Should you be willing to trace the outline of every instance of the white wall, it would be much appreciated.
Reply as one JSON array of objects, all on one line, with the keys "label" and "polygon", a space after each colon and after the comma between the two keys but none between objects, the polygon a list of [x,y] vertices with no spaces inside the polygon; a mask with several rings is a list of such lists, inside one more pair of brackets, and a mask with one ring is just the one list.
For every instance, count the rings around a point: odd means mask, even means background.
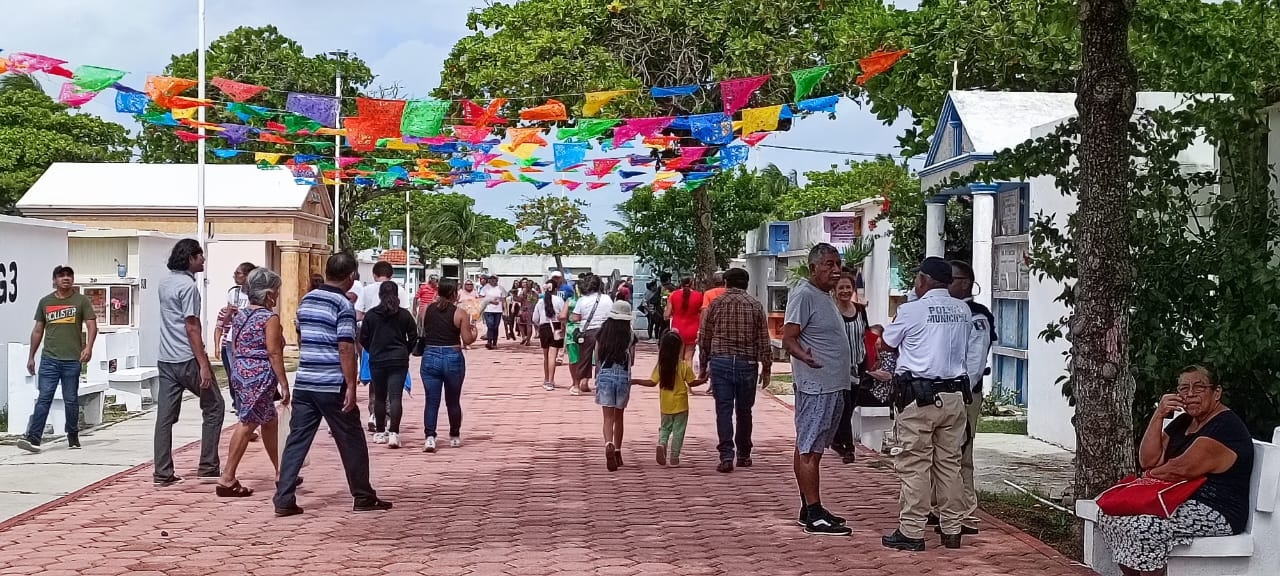
[{"label": "white wall", "polygon": [[[139,340],[139,366],[156,366],[158,352],[160,332],[157,328],[160,323],[160,316],[157,292],[159,284],[168,273],[167,263],[171,250],[177,239],[163,236],[143,235],[137,237],[135,241],[138,247],[136,259],[138,263],[130,262],[130,274],[139,279],[139,287],[137,307],[137,316]],[[216,312],[210,317],[209,324],[216,322]]]},{"label": "white wall", "polygon": [[[489,274],[499,276],[501,286],[510,286],[512,280],[523,278],[535,280],[545,280],[556,267],[555,258],[551,256],[531,255],[492,255],[481,260],[484,270]],[[617,270],[622,277],[634,276],[636,272],[636,258],[630,255],[567,255],[562,257],[562,261],[570,276],[576,277],[579,273],[588,272],[607,277]]]},{"label": "white wall", "polygon": [[[1026,402],[1028,415],[1028,434],[1033,437],[1074,450],[1076,440],[1074,427],[1071,423],[1074,413],[1056,380],[1066,374],[1067,366],[1064,354],[1071,346],[1062,338],[1048,343],[1038,336],[1049,323],[1056,323],[1069,312],[1065,305],[1054,300],[1062,293],[1063,285],[1049,278],[1041,279],[1033,272],[1030,277],[1028,296],[1028,316],[1029,330]],[[1077,209],[1075,199],[1060,194],[1052,177],[1042,176],[1030,180],[1030,213],[1056,214],[1055,225],[1065,227],[1067,217]]]},{"label": "white wall", "polygon": [[[66,223],[4,216],[0,216],[0,275],[0,337],[0,344],[29,342],[39,300],[52,291],[52,269],[68,262],[67,232],[84,227]],[[7,379],[0,370],[0,405],[6,404],[8,396]]]}]

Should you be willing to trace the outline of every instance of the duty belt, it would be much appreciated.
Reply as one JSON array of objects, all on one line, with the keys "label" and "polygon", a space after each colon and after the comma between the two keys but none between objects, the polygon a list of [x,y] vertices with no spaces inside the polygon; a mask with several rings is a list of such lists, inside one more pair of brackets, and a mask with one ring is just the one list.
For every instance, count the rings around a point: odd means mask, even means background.
[{"label": "duty belt", "polygon": [[908,372],[894,376],[892,391],[894,396],[892,404],[900,410],[904,409],[910,403],[914,402],[920,407],[925,407],[931,404],[941,407],[942,401],[939,395],[949,393],[963,393],[965,403],[969,405],[972,401],[972,397],[969,387],[969,380],[967,376],[944,379],[940,378],[928,378],[918,377]]}]

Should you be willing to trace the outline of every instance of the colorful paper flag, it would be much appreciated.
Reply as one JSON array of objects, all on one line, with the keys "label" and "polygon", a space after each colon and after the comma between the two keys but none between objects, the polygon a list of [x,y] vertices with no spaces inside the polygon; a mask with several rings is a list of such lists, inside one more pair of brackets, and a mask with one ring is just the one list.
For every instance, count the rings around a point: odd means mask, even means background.
[{"label": "colorful paper flag", "polygon": [[755,133],[745,134],[740,139],[749,146],[753,147],[757,145],[771,134],[768,132],[759,132]]},{"label": "colorful paper flag", "polygon": [[504,98],[493,99],[487,106],[483,107],[469,100],[464,100],[462,104],[464,119],[466,123],[473,126],[482,127],[492,124],[505,125],[507,120],[499,115],[502,108],[508,100]]},{"label": "colorful paper flag", "polygon": [[572,167],[583,163],[590,148],[590,144],[583,142],[560,142],[553,145],[554,162],[556,171],[564,172],[572,168]]},{"label": "colorful paper flag", "polygon": [[585,101],[583,109],[583,115],[588,117],[597,115],[605,105],[613,99],[628,92],[624,90],[614,90],[612,91],[604,91],[587,93],[585,96]]},{"label": "colorful paper flag", "polygon": [[418,100],[409,101],[405,107],[401,120],[401,133],[407,135],[421,137],[438,137],[442,131],[444,119],[451,105],[450,101],[438,100]]},{"label": "colorful paper flag", "polygon": [[264,163],[272,165],[276,165],[279,161],[285,155],[276,153],[256,152],[254,158],[255,163]]},{"label": "colorful paper flag", "polygon": [[872,78],[888,70],[900,59],[910,52],[907,50],[891,51],[877,50],[870,55],[859,60],[859,66],[862,73],[856,78],[857,85],[863,85]]},{"label": "colorful paper flag", "polygon": [[647,137],[652,136],[670,125],[675,117],[652,117],[627,119],[624,124],[615,129],[613,140],[614,147],[634,138],[638,135]]},{"label": "colorful paper flag", "polygon": [[62,85],[59,93],[58,102],[74,108],[78,108],[87,103],[97,96],[98,92],[79,92],[75,84],[68,82]]},{"label": "colorful paper flag", "polygon": [[211,150],[214,155],[218,158],[226,159],[233,158],[237,155],[243,151],[232,149],[228,149],[216,148]]},{"label": "colorful paper flag", "polygon": [[197,113],[197,108],[186,108],[182,109],[175,109],[171,111],[172,116],[179,121],[193,119]]},{"label": "colorful paper flag", "polygon": [[539,106],[522,110],[520,113],[520,119],[527,121],[539,121],[543,122],[558,121],[564,121],[568,120],[567,110],[564,104],[557,100],[549,99],[546,104]]},{"label": "colorful paper flag", "polygon": [[364,152],[375,151],[377,142],[376,125],[369,118],[361,117],[345,118],[343,123],[347,133],[347,144],[353,151]]},{"label": "colorful paper flag", "polygon": [[700,87],[696,84],[667,87],[652,87],[649,92],[653,98],[689,96],[697,92]]},{"label": "colorful paper flag", "polygon": [[766,107],[754,108],[750,108],[742,110],[742,132],[748,134],[759,132],[767,132],[776,130],[778,126],[779,118],[783,105],[775,105]]},{"label": "colorful paper flag", "polygon": [[517,146],[531,143],[541,146],[547,146],[547,141],[541,137],[542,128],[533,127],[531,128],[507,128],[506,133],[512,146]]},{"label": "colorful paper flag", "polygon": [[589,190],[596,190],[605,187],[610,184],[606,182],[588,182],[587,185]]},{"label": "colorful paper flag", "polygon": [[66,61],[42,55],[22,52],[18,52],[10,55],[7,59],[9,71],[17,73],[26,74],[37,72],[48,72],[66,63]]},{"label": "colorful paper flag", "polygon": [[484,141],[492,132],[491,128],[484,126],[463,126],[459,125],[453,127],[454,136],[463,141],[474,144]]},{"label": "colorful paper flag", "polygon": [[337,126],[341,101],[337,97],[324,95],[290,92],[287,96],[285,110],[312,120],[323,126],[333,128]]},{"label": "colorful paper flag", "polygon": [[622,122],[620,119],[601,119],[579,118],[577,122],[576,126],[571,128],[560,128],[557,132],[557,137],[562,140],[588,140],[600,137],[608,131]]},{"label": "colorful paper flag", "polygon": [[138,93],[121,92],[117,91],[115,101],[115,105],[117,113],[132,114],[144,114],[150,101],[145,95]]},{"label": "colorful paper flag", "polygon": [[720,112],[697,115],[688,117],[689,129],[693,137],[697,139],[704,144],[713,145],[720,145],[727,144],[732,141],[734,135],[732,118],[728,115]]},{"label": "colorful paper flag", "polygon": [[213,86],[217,88],[229,97],[236,102],[242,102],[254,97],[267,89],[267,87],[244,83],[220,77],[215,77],[211,82]]},{"label": "colorful paper flag", "polygon": [[800,101],[810,94],[815,87],[822,81],[832,68],[828,65],[801,70],[793,71],[791,75],[795,84],[795,92],[794,101]]},{"label": "colorful paper flag", "polygon": [[720,83],[725,115],[726,114],[731,116],[749,103],[751,96],[769,80],[769,75],[727,80]]},{"label": "colorful paper flag", "polygon": [[797,108],[803,112],[818,112],[835,113],[840,97],[838,94],[828,96],[804,100],[797,102]]},{"label": "colorful paper flag", "polygon": [[748,158],[750,147],[743,145],[731,145],[721,149],[720,154],[720,164],[722,169],[729,169],[744,164]]},{"label": "colorful paper flag", "polygon": [[609,174],[621,163],[621,159],[618,158],[592,159],[592,168],[585,173],[588,175],[595,176],[600,179]]},{"label": "colorful paper flag", "polygon": [[623,193],[627,193],[632,192],[636,188],[644,184],[640,182],[620,182],[620,188]]},{"label": "colorful paper flag", "polygon": [[94,66],[83,65],[76,68],[73,74],[73,82],[80,91],[91,91],[98,92],[110,87],[128,74],[124,71]]},{"label": "colorful paper flag", "polygon": [[175,96],[197,86],[198,82],[194,80],[173,77],[159,76],[149,76],[144,87],[144,91],[151,100],[158,103],[167,98]]},{"label": "colorful paper flag", "polygon": [[183,130],[178,130],[173,133],[183,142],[190,143],[208,138],[208,135],[202,135]]}]

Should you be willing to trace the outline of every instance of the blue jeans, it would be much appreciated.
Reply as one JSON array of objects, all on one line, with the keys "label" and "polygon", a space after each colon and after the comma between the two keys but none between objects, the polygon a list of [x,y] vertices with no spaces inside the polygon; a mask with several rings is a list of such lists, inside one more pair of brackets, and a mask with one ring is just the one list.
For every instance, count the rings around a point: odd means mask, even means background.
[{"label": "blue jeans", "polygon": [[377,500],[375,491],[370,482],[369,455],[359,409],[343,412],[344,394],[298,390],[293,392],[291,404],[292,410],[289,435],[280,456],[280,476],[273,502],[277,509],[286,508],[296,505],[297,478],[313,442],[322,418],[332,432],[345,472],[350,492],[356,505],[369,504]]},{"label": "blue jeans", "polygon": [[462,351],[452,347],[437,347],[427,346],[424,351],[420,371],[426,393],[425,421],[424,425],[427,438],[437,436],[438,415],[442,394],[446,403],[449,425],[449,436],[459,437],[462,420],[462,410],[460,402],[461,390],[466,371],[465,360]]},{"label": "blue jeans", "polygon": [[502,312],[483,312],[484,319],[487,329],[486,340],[491,347],[496,346],[499,338],[499,331],[502,321]]},{"label": "blue jeans", "polygon": [[37,374],[38,388],[38,396],[34,412],[30,419],[26,435],[28,441],[35,445],[40,444],[56,390],[61,384],[64,409],[66,419],[65,430],[66,434],[78,434],[79,407],[78,402],[78,392],[81,364],[78,360],[59,360],[42,356]]},{"label": "blue jeans", "polygon": [[[750,457],[752,448],[752,411],[756,396],[756,386],[759,376],[757,362],[740,357],[716,356],[710,359],[710,379],[714,397],[716,413],[719,457],[721,461],[732,461],[736,456],[740,459]],[[736,414],[737,420],[736,434],[733,419]]]}]

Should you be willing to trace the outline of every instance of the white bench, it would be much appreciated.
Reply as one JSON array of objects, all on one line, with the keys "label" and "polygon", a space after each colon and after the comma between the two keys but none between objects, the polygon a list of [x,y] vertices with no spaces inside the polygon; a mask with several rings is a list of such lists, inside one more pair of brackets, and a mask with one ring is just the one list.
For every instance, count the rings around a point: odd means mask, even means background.
[{"label": "white bench", "polygon": [[[7,374],[8,405],[9,413],[6,434],[25,434],[30,419],[34,413],[35,405],[39,393],[37,377],[27,373],[28,344],[9,343],[5,346]],[[96,425],[102,422],[105,396],[109,385],[104,381],[83,381],[79,385],[78,403],[88,425]],[[63,433],[68,416],[79,420],[79,414],[66,415],[60,385],[56,390],[46,427],[51,425],[55,434]]]},{"label": "white bench", "polygon": [[861,444],[879,453],[883,447],[885,432],[893,427],[893,423],[889,407],[867,407],[859,406],[854,409],[854,414],[852,423],[855,440]]},{"label": "white bench", "polygon": [[[1236,536],[1195,538],[1190,545],[1175,547],[1169,560],[1168,575],[1173,576],[1208,576],[1213,575],[1256,576],[1280,574],[1280,518],[1275,514],[1280,501],[1280,428],[1276,428],[1271,442],[1254,441],[1255,459],[1250,485],[1250,515],[1245,532]],[[1099,510],[1095,500],[1078,500],[1076,504],[1076,515],[1084,520],[1084,562],[1096,571],[1105,576],[1120,575],[1120,570],[1113,560],[1111,550],[1103,538],[1097,522]]]},{"label": "white bench", "polygon": [[139,367],[139,333],[132,330],[121,330],[116,332],[101,334],[95,342],[92,359],[88,366],[87,376],[90,381],[107,381],[109,389],[108,395],[114,396],[117,404],[123,404],[129,412],[139,412],[143,410],[143,399],[151,397],[151,392],[158,380],[158,369],[153,367]]}]

